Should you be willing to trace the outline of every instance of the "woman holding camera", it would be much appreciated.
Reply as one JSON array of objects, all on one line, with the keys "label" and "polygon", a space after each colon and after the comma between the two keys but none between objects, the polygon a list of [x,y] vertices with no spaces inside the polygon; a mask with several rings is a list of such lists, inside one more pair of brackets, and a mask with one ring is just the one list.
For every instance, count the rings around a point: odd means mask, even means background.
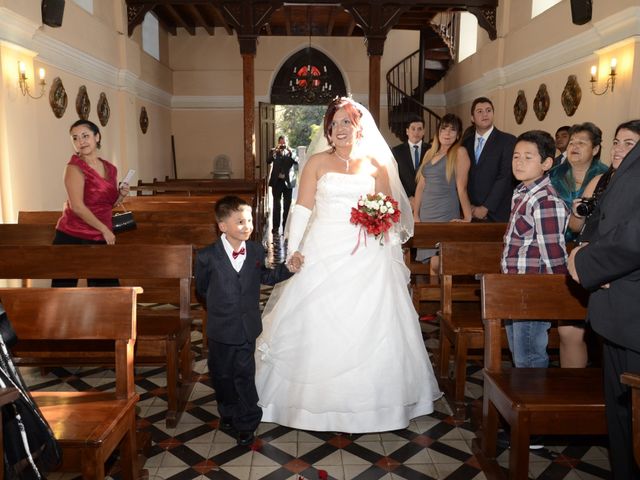
[{"label": "woman holding camera", "polygon": [[[574,235],[581,234],[586,227],[587,219],[593,211],[600,196],[607,186],[611,178],[623,160],[629,152],[640,140],[640,119],[625,122],[619,125],[616,130],[611,152],[611,165],[609,169],[606,173],[594,177],[585,188],[581,198],[577,198],[573,201],[572,210],[569,220],[568,228]],[[584,235],[589,235],[586,231],[580,237],[582,240]]]},{"label": "woman holding camera", "polygon": [[[594,124],[590,122],[575,124],[569,130],[570,137],[567,149],[567,161],[553,168],[549,174],[553,187],[570,210],[573,206],[574,200],[583,198],[586,187],[593,178],[606,172],[608,167],[600,161],[602,134],[601,130]],[[575,241],[578,235],[568,228],[564,236],[567,242]]]},{"label": "woman holding camera", "polygon": [[[600,175],[607,171],[607,166],[600,162],[602,132],[597,126],[590,122],[573,125],[569,131],[569,142],[567,148],[567,161],[553,168],[549,174],[553,187],[570,210],[576,199],[580,199],[585,196],[584,192],[586,187],[595,176]],[[564,323],[558,327],[558,331],[560,339],[560,362],[562,368],[582,368],[586,367],[588,359],[587,347],[584,338],[585,322]],[[578,235],[568,228],[565,233],[565,239],[567,243],[574,241]]]}]

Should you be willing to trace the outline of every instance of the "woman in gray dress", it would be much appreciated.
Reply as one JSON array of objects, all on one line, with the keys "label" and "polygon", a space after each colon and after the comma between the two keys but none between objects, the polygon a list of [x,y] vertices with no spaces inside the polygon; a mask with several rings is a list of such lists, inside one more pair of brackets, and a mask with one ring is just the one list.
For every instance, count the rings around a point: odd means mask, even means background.
[{"label": "woman in gray dress", "polygon": [[[457,221],[470,222],[472,217],[471,212],[471,206],[467,191],[468,174],[470,167],[470,159],[465,149],[460,147],[460,140],[462,132],[462,123],[459,117],[453,114],[446,114],[441,120],[431,146],[423,158],[416,177],[417,185],[413,208],[415,222],[442,222]],[[431,258],[430,265],[431,274],[436,276],[438,267],[438,259],[434,256],[438,250],[430,249],[419,249],[415,260],[426,261]]]}]

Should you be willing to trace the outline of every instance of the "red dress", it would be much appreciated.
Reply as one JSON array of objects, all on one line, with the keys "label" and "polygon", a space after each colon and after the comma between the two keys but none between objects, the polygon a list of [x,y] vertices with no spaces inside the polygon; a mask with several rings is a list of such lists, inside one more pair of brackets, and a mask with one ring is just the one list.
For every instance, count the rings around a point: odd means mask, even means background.
[{"label": "red dress", "polygon": [[[106,178],[102,178],[98,172],[89,166],[86,162],[74,154],[68,164],[78,166],[84,175],[84,203],[99,220],[111,229],[112,225],[112,208],[119,195],[117,184],[117,168],[107,161],[100,159],[103,163],[105,168]],[[69,200],[66,200],[62,216],[57,222],[56,229],[74,237],[90,240],[104,240],[103,235],[97,230],[89,225],[72,211]]]}]

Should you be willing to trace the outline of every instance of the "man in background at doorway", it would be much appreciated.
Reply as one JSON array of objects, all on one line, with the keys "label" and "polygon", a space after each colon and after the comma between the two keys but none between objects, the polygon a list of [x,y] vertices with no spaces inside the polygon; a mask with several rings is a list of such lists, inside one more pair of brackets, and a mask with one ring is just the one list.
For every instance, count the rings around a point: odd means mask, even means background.
[{"label": "man in background at doorway", "polygon": [[290,178],[291,170],[295,162],[292,151],[286,144],[286,140],[284,136],[279,136],[278,143],[274,149],[271,156],[266,159],[268,164],[273,163],[269,183],[272,190],[273,205],[272,226],[272,232],[275,236],[279,235],[279,231],[282,217],[282,226],[285,226],[291,203],[293,186],[291,185]]}]

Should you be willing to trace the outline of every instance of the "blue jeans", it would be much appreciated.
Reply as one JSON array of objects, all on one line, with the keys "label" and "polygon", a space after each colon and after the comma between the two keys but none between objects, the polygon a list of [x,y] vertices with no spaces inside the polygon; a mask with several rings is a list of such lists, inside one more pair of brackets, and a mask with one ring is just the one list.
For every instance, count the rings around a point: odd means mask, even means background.
[{"label": "blue jeans", "polygon": [[506,321],[505,326],[510,350],[512,353],[514,363],[516,368],[544,368],[548,367],[549,359],[547,352],[548,336],[548,331],[552,323],[545,321]]}]

